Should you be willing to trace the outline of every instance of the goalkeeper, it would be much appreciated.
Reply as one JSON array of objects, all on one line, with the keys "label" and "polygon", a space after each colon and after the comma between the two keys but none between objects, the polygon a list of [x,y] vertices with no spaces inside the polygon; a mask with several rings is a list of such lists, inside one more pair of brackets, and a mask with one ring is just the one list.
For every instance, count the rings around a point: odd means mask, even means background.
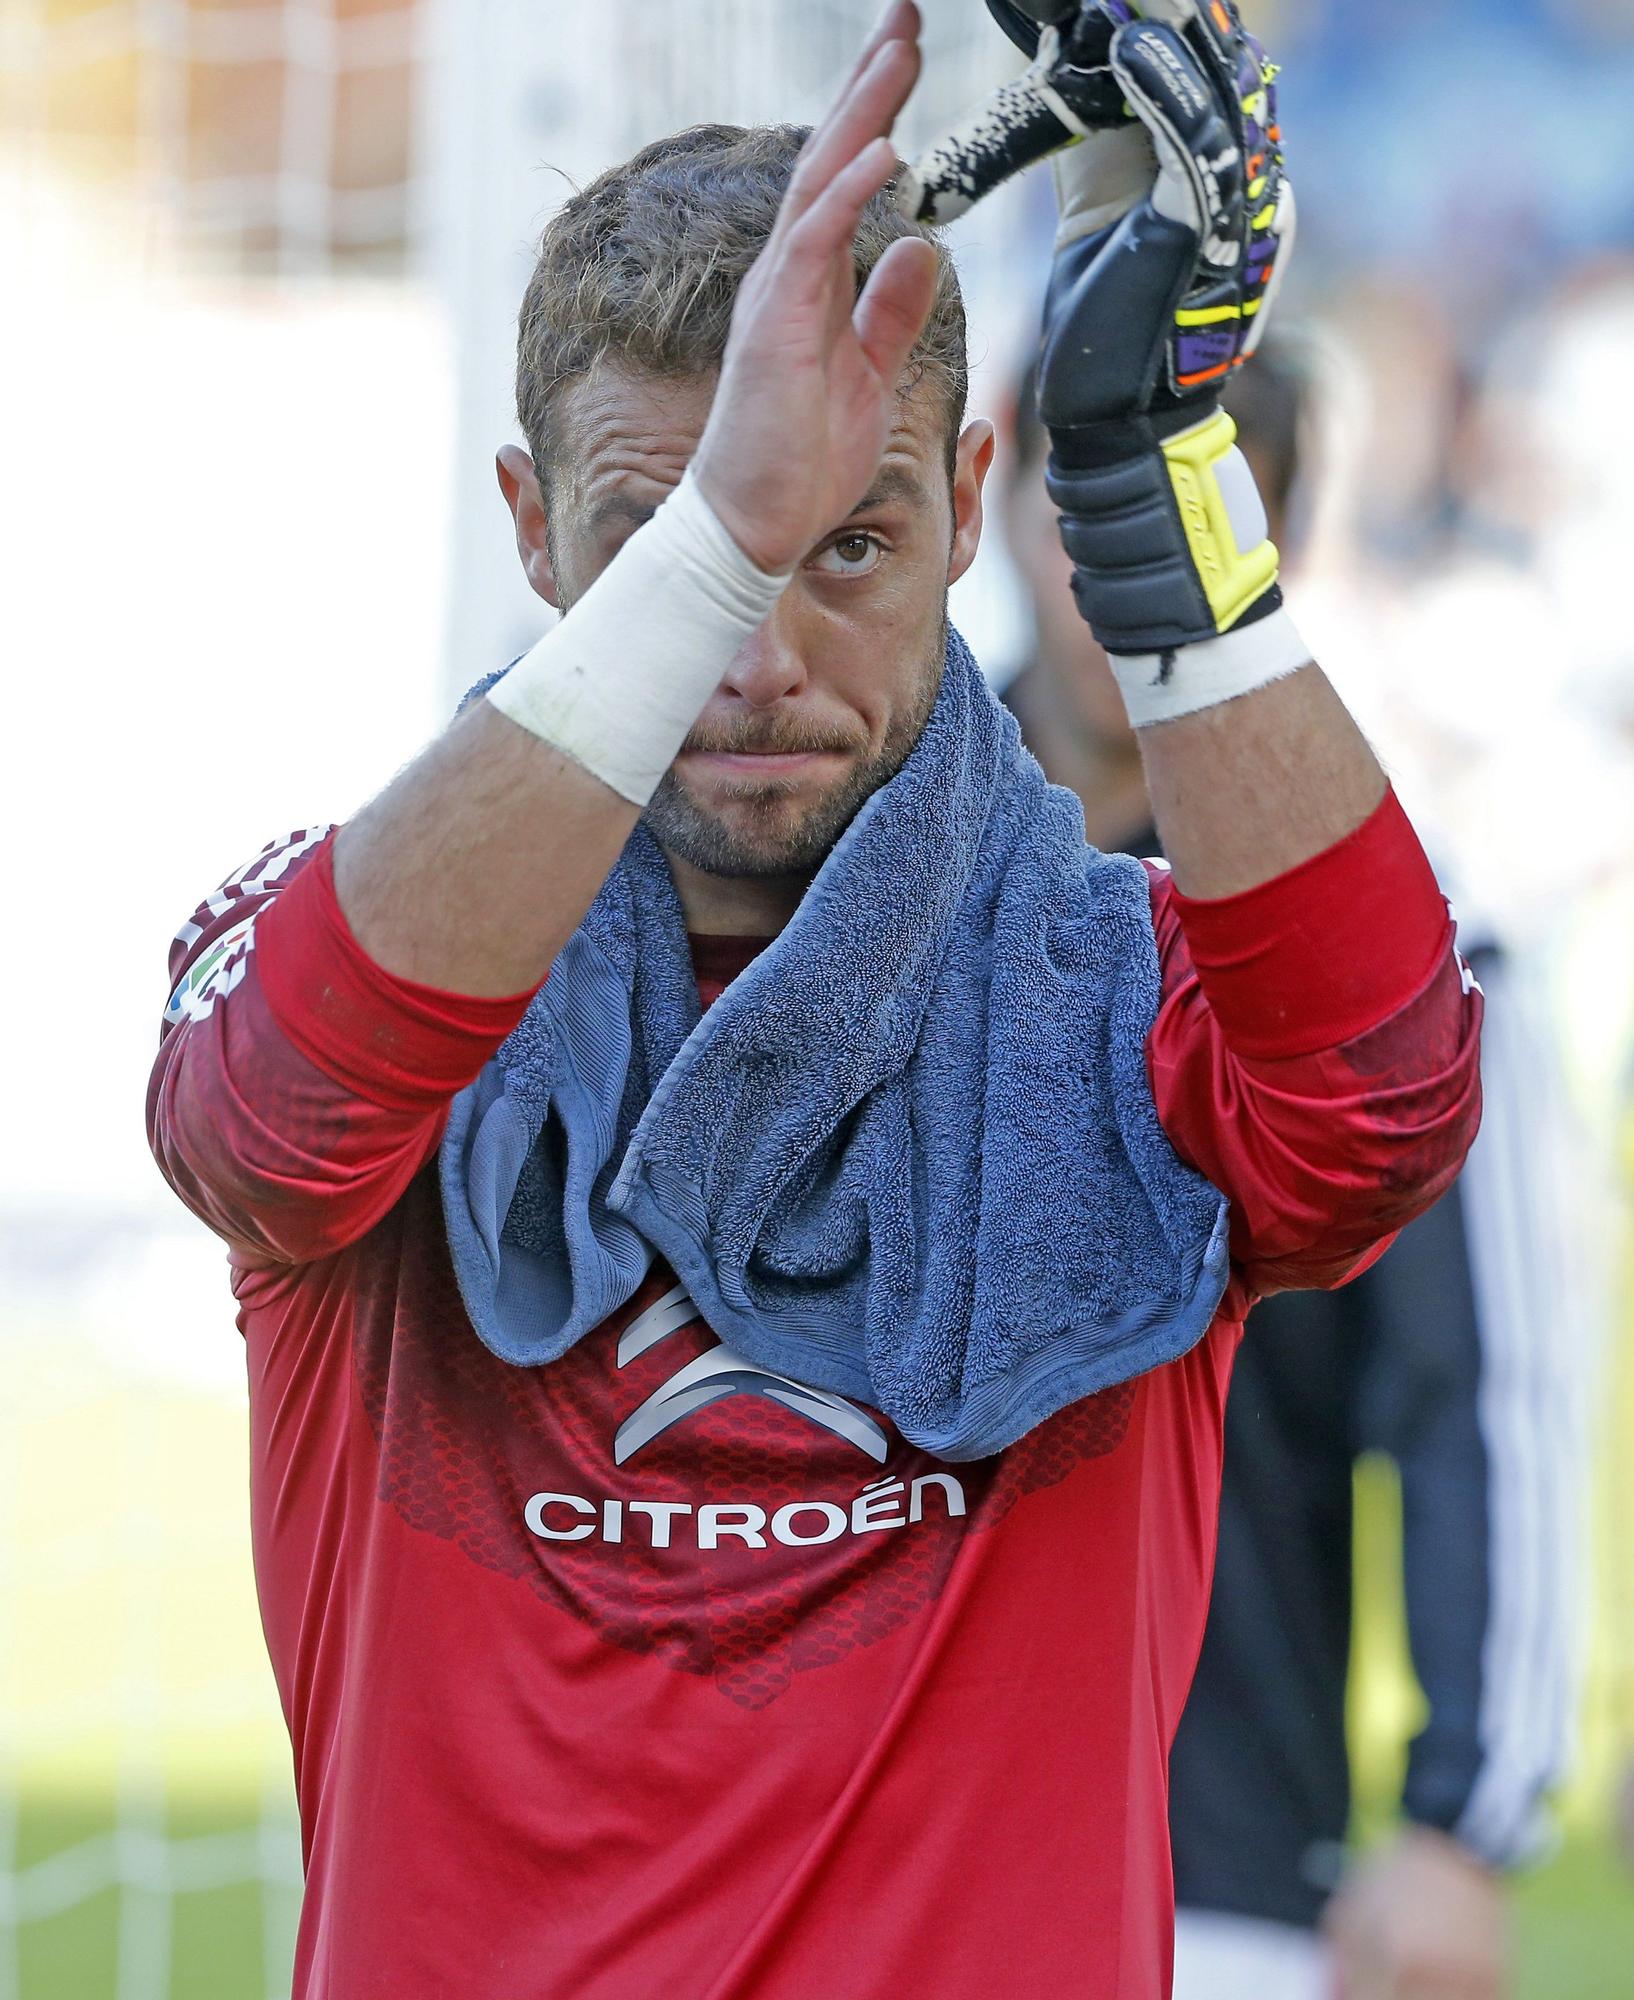
[{"label": "goalkeeper", "polygon": [[[1222,0],[999,14],[1037,53],[1030,79],[909,176],[888,141],[918,72],[918,10],[894,0],[818,129],[702,127],[655,143],[569,201],[547,231],[522,315],[518,398],[530,449],[500,453],[523,566],[564,619],[350,822],[273,841],[182,926],[148,1115],[171,1185],[226,1240],[249,1365],[255,1558],[267,1640],[292,1734],[307,1865],[296,2000],[839,2000],[1167,1993],[1173,1928],[1164,1767],[1207,1612],[1226,1389],[1248,1306],[1268,1290],[1341,1283],[1450,1183],[1475,1130],[1479,1007],[1428,865],[1378,766],[1282,609],[1260,508],[1214,397],[1263,324],[1290,224],[1267,68]],[[950,261],[922,222],[1070,138],[1040,379],[1077,604],[1118,662],[1172,873],[1087,848],[1077,802],[1046,784],[947,618],[947,590],[976,556],[993,428],[965,420],[964,318]]]}]

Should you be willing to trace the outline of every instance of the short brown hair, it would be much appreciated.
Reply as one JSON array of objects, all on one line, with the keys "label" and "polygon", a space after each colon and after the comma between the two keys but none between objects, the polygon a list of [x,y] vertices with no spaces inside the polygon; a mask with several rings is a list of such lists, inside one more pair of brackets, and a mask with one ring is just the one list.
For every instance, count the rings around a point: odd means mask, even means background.
[{"label": "short brown hair", "polygon": [[[563,390],[607,359],[662,379],[694,377],[717,370],[724,357],[737,290],[768,239],[808,128],[784,125],[756,128],[702,123],[655,142],[569,199],[547,226],[519,318],[517,413],[544,488],[563,448],[558,410]],[[867,204],[856,236],[854,258],[858,289],[893,240],[916,233],[937,244],[939,269],[934,304],[911,356],[911,386],[928,375],[944,404],[950,478],[968,394],[965,310],[953,261],[934,230],[900,217],[889,185]]]}]

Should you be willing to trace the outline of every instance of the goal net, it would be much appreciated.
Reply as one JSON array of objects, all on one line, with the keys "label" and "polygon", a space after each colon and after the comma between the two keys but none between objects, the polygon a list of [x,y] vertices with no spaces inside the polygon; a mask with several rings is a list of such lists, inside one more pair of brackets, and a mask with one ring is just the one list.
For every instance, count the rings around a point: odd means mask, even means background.
[{"label": "goal net", "polygon": [[60,223],[65,193],[75,209],[136,230],[135,251],[150,268],[239,271],[289,279],[342,268],[403,269],[414,198],[411,110],[426,10],[403,0],[269,0],[268,4],[197,4],[197,0],[9,0],[0,14],[0,88],[6,112],[0,156],[15,211],[40,232]]}]

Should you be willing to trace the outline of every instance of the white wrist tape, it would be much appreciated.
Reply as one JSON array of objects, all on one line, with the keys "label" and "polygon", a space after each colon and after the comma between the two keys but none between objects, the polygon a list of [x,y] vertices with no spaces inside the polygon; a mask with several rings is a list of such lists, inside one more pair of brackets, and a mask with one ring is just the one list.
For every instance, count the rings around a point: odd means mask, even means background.
[{"label": "white wrist tape", "polygon": [[646,806],[740,645],[769,615],[793,573],[770,576],[741,550],[702,494],[689,469],[655,514],[632,535],[592,586],[486,697],[502,714],[566,754],[631,803]]},{"label": "white wrist tape", "polygon": [[1190,644],[1170,652],[1108,656],[1133,726],[1138,729],[1224,703],[1293,673],[1312,662],[1312,655],[1287,612],[1280,608],[1268,616],[1212,639]]}]

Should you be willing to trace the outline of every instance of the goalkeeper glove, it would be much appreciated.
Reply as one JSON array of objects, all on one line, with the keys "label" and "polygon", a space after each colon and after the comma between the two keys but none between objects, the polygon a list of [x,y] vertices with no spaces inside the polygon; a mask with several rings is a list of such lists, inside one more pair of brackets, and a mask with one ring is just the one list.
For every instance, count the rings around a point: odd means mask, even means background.
[{"label": "goalkeeper glove", "polygon": [[[1031,69],[906,179],[902,200],[928,214],[975,200],[1028,160],[1052,151],[1060,213],[1039,364],[1039,411],[1052,439],[1047,486],[1061,513],[1078,606],[1109,653],[1150,658],[1166,682],[1175,652],[1261,622],[1280,605],[1276,551],[1265,535],[1265,516],[1218,393],[1261,339],[1293,235],[1293,191],[1284,176],[1273,69],[1229,0],[1078,0],[1071,6],[986,0],[1000,24],[1034,59]],[[1307,658],[1284,620],[1275,639],[1286,672]]]}]

